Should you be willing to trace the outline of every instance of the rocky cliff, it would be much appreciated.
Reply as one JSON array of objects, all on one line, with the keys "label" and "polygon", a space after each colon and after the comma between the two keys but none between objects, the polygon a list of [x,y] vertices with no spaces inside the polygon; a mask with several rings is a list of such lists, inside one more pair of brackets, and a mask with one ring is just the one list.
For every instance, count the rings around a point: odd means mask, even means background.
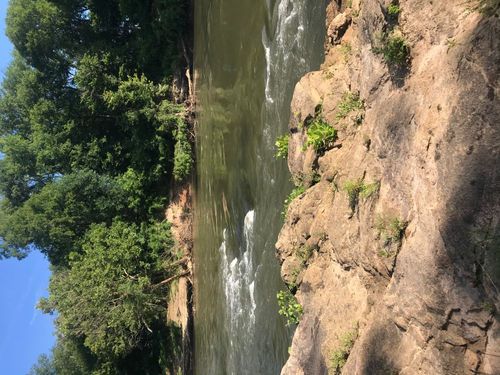
[{"label": "rocky cliff", "polygon": [[[292,103],[288,165],[295,182],[307,189],[290,204],[276,247],[282,264],[282,276],[294,291],[304,311],[294,336],[289,359],[282,371],[284,375],[311,374],[500,374],[500,298],[500,194],[499,169],[500,129],[499,79],[500,65],[500,25],[497,1],[432,0],[402,0],[398,3],[380,0],[337,1],[328,6],[326,55],[321,70],[309,73],[297,84]],[[337,129],[337,140],[315,148],[308,132],[317,120]]]}]

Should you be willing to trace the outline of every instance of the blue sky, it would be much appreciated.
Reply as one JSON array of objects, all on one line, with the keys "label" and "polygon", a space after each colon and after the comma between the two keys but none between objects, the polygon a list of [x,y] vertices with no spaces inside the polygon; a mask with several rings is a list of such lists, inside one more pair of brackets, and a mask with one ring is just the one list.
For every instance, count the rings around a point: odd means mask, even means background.
[{"label": "blue sky", "polygon": [[[47,295],[47,288],[50,275],[48,263],[44,257],[38,252],[33,252],[29,257],[21,261],[14,259],[0,260],[0,375],[25,375],[36,361],[40,354],[49,352],[54,343],[52,318],[39,312],[35,306],[40,297]],[[12,47],[5,35],[5,18],[8,0],[0,0],[0,78],[2,78],[11,57]]]},{"label": "blue sky", "polygon": [[0,0],[0,73],[2,78],[4,73],[10,59],[12,47],[9,41],[5,35],[5,18],[8,2],[8,0]]}]

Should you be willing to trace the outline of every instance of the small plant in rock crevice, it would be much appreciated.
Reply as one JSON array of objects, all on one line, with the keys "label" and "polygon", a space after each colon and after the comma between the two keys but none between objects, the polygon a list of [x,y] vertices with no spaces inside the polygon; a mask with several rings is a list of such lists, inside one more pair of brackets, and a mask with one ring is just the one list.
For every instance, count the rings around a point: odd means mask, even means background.
[{"label": "small plant in rock crevice", "polygon": [[294,176],[293,176],[291,181],[295,186],[299,186],[310,187],[320,182],[321,180],[321,175],[320,171],[316,168],[314,168],[308,173],[301,172],[301,173]]},{"label": "small plant in rock crevice", "polygon": [[398,66],[402,66],[406,65],[409,61],[410,55],[410,49],[407,42],[402,34],[399,30],[394,30],[390,32],[382,34],[379,38],[378,42],[379,46],[373,48],[374,52],[382,55],[385,62],[389,64]]},{"label": "small plant in rock crevice", "polygon": [[304,268],[303,265],[297,265],[290,273],[291,278],[287,283],[288,288],[292,291],[296,291],[296,290],[298,286],[298,282],[300,274]]},{"label": "small plant in rock crevice", "polygon": [[378,182],[373,182],[375,183],[365,184],[363,182],[363,185],[360,192],[360,197],[366,199],[378,193],[380,189],[380,183]]},{"label": "small plant in rock crevice", "polygon": [[[375,227],[384,243],[385,246],[388,246],[392,244],[400,245],[404,235],[406,229],[409,223],[397,217],[387,217],[379,215],[376,220]],[[389,256],[392,254],[388,251],[386,255],[382,252],[381,256]]]},{"label": "small plant in rock crevice", "polygon": [[451,38],[447,39],[447,53],[454,48],[459,44],[454,38]]},{"label": "small plant in rock crevice", "polygon": [[392,1],[388,6],[386,10],[387,13],[388,27],[389,30],[393,30],[398,24],[399,18],[399,16],[401,12],[401,8],[399,4],[399,0],[392,0]]},{"label": "small plant in rock crevice", "polygon": [[276,148],[275,158],[282,158],[286,159],[288,155],[288,148],[290,136],[289,134],[284,134],[286,135],[279,136],[276,140],[275,144]]},{"label": "small plant in rock crevice", "polygon": [[356,180],[354,181],[350,180],[345,182],[344,186],[344,190],[345,190],[348,196],[349,204],[349,206],[352,212],[354,212],[357,206],[359,200],[359,196],[362,186],[363,182],[361,178],[360,180]]},{"label": "small plant in rock crevice", "polygon": [[312,146],[316,153],[321,154],[331,147],[337,138],[337,131],[331,126],[318,114],[308,126],[306,133],[307,136],[306,147]]},{"label": "small plant in rock crevice", "polygon": [[348,42],[342,42],[339,47],[339,50],[343,57],[346,62],[348,61],[352,53],[352,45]]},{"label": "small plant in rock crevice", "polygon": [[[360,98],[358,93],[354,93],[349,91],[344,93],[340,102],[337,107],[337,113],[336,117],[338,121],[346,118],[351,112],[356,111],[364,111],[364,102]],[[362,115],[357,115],[361,118],[354,119],[355,123],[359,125],[362,121]]]},{"label": "small plant in rock crevice", "polygon": [[356,180],[350,180],[346,181],[344,185],[344,189],[348,196],[350,209],[354,213],[358,204],[360,197],[365,199],[370,197],[378,192],[380,188],[380,182],[375,182],[370,184],[366,184],[361,177],[360,179]]},{"label": "small plant in rock crevice", "polygon": [[388,224],[387,232],[388,238],[390,241],[401,242],[402,239],[408,223],[396,217],[391,219]]},{"label": "small plant in rock crevice", "polygon": [[313,254],[316,247],[307,245],[303,245],[296,250],[296,255],[303,265],[305,265]]},{"label": "small plant in rock crevice", "polygon": [[298,324],[303,313],[303,309],[301,304],[297,300],[295,296],[288,290],[284,290],[277,293],[277,299],[279,307],[279,314],[283,316],[287,320],[287,325]]},{"label": "small plant in rock crevice", "polygon": [[397,18],[400,13],[401,10],[398,4],[393,3],[388,6],[387,11],[388,15],[393,18]]},{"label": "small plant in rock crevice", "polygon": [[283,210],[281,214],[284,220],[285,217],[286,219],[286,216],[289,206],[293,200],[302,195],[305,191],[306,190],[304,186],[300,185],[300,186],[295,187],[285,200]]},{"label": "small plant in rock crevice", "polygon": [[331,353],[330,360],[330,369],[329,374],[334,375],[341,375],[342,369],[346,363],[350,353],[358,336],[358,330],[357,325],[355,328],[347,332],[340,337],[340,344],[338,348]]}]

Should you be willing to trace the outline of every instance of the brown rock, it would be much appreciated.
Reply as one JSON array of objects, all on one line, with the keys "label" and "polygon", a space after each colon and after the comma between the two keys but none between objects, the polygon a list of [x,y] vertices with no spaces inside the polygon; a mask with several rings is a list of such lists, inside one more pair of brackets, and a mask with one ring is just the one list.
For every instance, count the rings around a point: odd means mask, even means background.
[{"label": "brown rock", "polygon": [[341,38],[345,33],[352,19],[349,12],[345,12],[343,13],[339,13],[331,22],[328,27],[327,32],[327,37],[329,38],[329,42],[334,45],[340,43]]},{"label": "brown rock", "polygon": [[[499,340],[500,328],[498,321],[500,274],[499,260],[500,184],[498,171],[500,146],[499,74],[500,70],[500,20],[467,11],[461,0],[430,3],[423,0],[400,1],[399,27],[411,47],[411,60],[405,69],[396,69],[371,50],[375,39],[387,26],[382,1],[360,1],[359,17],[350,22],[339,13],[331,23],[348,26],[342,37],[352,45],[352,53],[343,57],[339,46],[330,47],[321,71],[308,73],[297,85],[292,103],[290,170],[295,179],[303,178],[316,166],[322,175],[319,183],[309,188],[303,196],[292,203],[276,246],[287,277],[295,260],[294,249],[299,245],[315,246],[314,252],[302,271],[297,296],[304,308],[304,316],[296,331],[289,359],[281,374],[327,374],[332,353],[339,345],[339,338],[357,322],[360,333],[341,373],[351,375],[408,374],[459,375],[471,373],[500,374]],[[309,150],[302,151],[305,142],[304,123],[320,102],[323,107],[323,117],[340,131],[336,146],[320,157]],[[364,122],[356,128],[350,121],[337,119],[338,107],[345,91],[359,92],[365,104]],[[353,214],[345,187],[346,182],[359,180],[367,184],[380,181],[380,192],[368,197],[360,196]],[[399,240],[390,233],[396,219],[410,223]]]}]

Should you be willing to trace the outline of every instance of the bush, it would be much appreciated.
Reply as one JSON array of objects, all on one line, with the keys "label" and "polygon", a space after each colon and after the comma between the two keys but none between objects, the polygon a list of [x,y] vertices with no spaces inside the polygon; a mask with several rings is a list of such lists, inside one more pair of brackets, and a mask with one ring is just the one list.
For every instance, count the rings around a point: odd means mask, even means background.
[{"label": "bush", "polygon": [[306,146],[312,146],[317,153],[323,153],[330,147],[331,147],[337,138],[337,133],[335,129],[326,122],[318,115],[307,128],[307,141]]},{"label": "bush", "polygon": [[276,149],[275,157],[278,158],[282,158],[286,159],[288,155],[288,147],[290,136],[289,137],[288,133],[277,138],[275,143]]},{"label": "bush", "polygon": [[396,217],[389,221],[388,229],[388,233],[391,239],[398,241],[401,241],[403,237],[406,228],[408,224],[406,221],[403,221]]},{"label": "bush", "polygon": [[287,322],[287,325],[298,324],[303,313],[303,309],[301,305],[291,293],[289,290],[278,292],[277,297],[279,308],[279,314],[286,318]]},{"label": "bush", "polygon": [[358,203],[359,199],[359,195],[362,189],[363,183],[362,179],[360,179],[355,181],[349,180],[344,184],[344,189],[347,193],[349,201],[349,206],[352,212],[354,212]]},{"label": "bush", "polygon": [[303,265],[305,265],[313,254],[316,247],[305,245],[300,247],[296,250],[296,255]]},{"label": "bush", "polygon": [[408,223],[396,217],[385,217],[379,215],[376,220],[375,228],[377,229],[379,238],[382,239],[384,248],[380,249],[379,256],[386,258],[390,258],[396,256],[400,248],[403,237]]},{"label": "bush", "polygon": [[352,52],[352,45],[348,42],[342,42],[339,48],[341,53],[343,56],[345,61],[347,62]]}]

